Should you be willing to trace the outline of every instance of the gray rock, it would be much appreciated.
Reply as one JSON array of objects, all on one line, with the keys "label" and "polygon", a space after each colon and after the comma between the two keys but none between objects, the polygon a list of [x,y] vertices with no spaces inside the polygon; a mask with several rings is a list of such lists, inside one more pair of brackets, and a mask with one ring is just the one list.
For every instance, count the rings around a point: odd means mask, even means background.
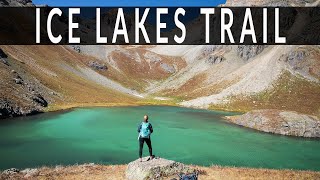
[{"label": "gray rock", "polygon": [[304,66],[307,66],[307,62],[305,60],[309,55],[309,53],[303,50],[299,49],[295,49],[290,52],[289,53],[286,60],[290,67],[291,67],[295,70],[302,70],[302,72],[305,68],[306,73],[305,71],[306,75],[309,71],[309,68]]},{"label": "gray rock", "polygon": [[302,60],[307,56],[310,54],[308,54],[304,51],[300,50],[294,50],[296,51],[292,51],[288,54],[288,58],[287,58],[289,62],[297,61],[301,61]]},{"label": "gray rock", "polygon": [[32,2],[32,0],[0,0],[0,6],[16,6],[14,7],[19,6],[34,6]]},{"label": "gray rock", "polygon": [[264,110],[257,110],[251,111],[243,115],[238,116],[228,117],[229,120],[234,123],[243,126],[259,130],[265,132],[278,134],[291,136],[308,137],[315,137],[320,138],[320,123],[319,119],[315,116],[308,115],[295,112],[291,111],[284,111],[268,109]]},{"label": "gray rock", "polygon": [[[43,109],[41,108],[45,107],[45,102],[42,106],[41,103],[42,102],[31,101],[33,100],[29,101],[28,100],[29,104],[28,106],[22,106],[17,103],[14,101],[7,99],[3,98],[5,99],[0,99],[0,119],[10,117],[12,117],[24,115],[29,115],[36,114],[43,111]],[[28,96],[27,99],[31,98],[33,98]]]},{"label": "gray rock", "polygon": [[72,45],[71,46],[76,52],[81,53],[81,49],[80,46]]},{"label": "gray rock", "polygon": [[38,169],[34,168],[35,169],[28,168],[26,169],[21,171],[21,173],[25,174],[24,177],[25,178],[31,178],[40,174],[39,173],[40,171]]},{"label": "gray rock", "polygon": [[148,158],[143,158],[143,162],[139,162],[141,161],[139,159],[129,163],[127,167],[126,174],[126,178],[129,180],[142,180],[157,179],[161,179],[161,178],[179,174],[180,173],[190,173],[194,171],[194,170],[187,166],[181,163],[170,160],[160,158],[156,158],[152,160],[148,161],[145,160]]},{"label": "gray rock", "polygon": [[208,57],[209,58],[205,60],[206,63],[211,64],[211,65],[220,63],[226,59],[222,56],[217,56],[211,55]]},{"label": "gray rock", "polygon": [[8,6],[10,4],[5,0],[0,0],[0,6]]},{"label": "gray rock", "polygon": [[32,3],[32,0],[15,0],[18,2],[22,4],[25,4]]},{"label": "gray rock", "polygon": [[262,52],[266,46],[264,45],[238,45],[237,49],[237,53],[239,57],[243,58],[245,60],[249,60],[249,59],[254,57]]},{"label": "gray rock", "polygon": [[286,7],[290,6],[289,2],[287,1],[275,0],[277,1],[273,1],[265,2],[264,3],[262,6],[278,7]]},{"label": "gray rock", "polygon": [[18,84],[23,84],[23,80],[20,76],[16,76],[18,77],[14,78],[15,83]]},{"label": "gray rock", "polygon": [[211,54],[217,50],[226,49],[228,49],[228,46],[224,45],[204,45],[202,49],[202,57],[205,57]]},{"label": "gray rock", "polygon": [[7,58],[0,58],[0,61],[6,65],[9,66],[9,62],[8,62]]},{"label": "gray rock", "polygon": [[174,66],[166,64],[167,63],[161,63],[160,66],[165,72],[170,73],[175,73],[176,71],[174,67]]},{"label": "gray rock", "polygon": [[206,56],[212,53],[213,52],[217,49],[217,45],[207,45],[203,47],[202,52],[203,55]]},{"label": "gray rock", "polygon": [[0,58],[7,58],[8,56],[4,53],[2,49],[0,49]]},{"label": "gray rock", "polygon": [[15,174],[20,172],[19,169],[14,168],[10,168],[10,169],[5,170],[1,173],[8,175]]},{"label": "gray rock", "polygon": [[47,101],[43,98],[41,94],[35,94],[33,97],[33,101],[37,103],[43,107],[47,107],[48,105]]},{"label": "gray rock", "polygon": [[97,61],[90,61],[88,65],[92,68],[96,70],[107,70],[107,66],[106,65],[101,63]]},{"label": "gray rock", "polygon": [[0,49],[0,61],[6,65],[10,66],[9,65],[7,57],[9,57],[4,53],[2,49]]}]

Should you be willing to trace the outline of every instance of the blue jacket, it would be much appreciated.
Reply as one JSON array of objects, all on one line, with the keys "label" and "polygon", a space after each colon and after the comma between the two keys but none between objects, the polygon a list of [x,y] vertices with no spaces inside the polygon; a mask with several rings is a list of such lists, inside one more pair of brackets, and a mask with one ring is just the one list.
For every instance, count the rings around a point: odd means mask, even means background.
[{"label": "blue jacket", "polygon": [[[151,133],[153,133],[153,128],[150,122],[149,123],[149,127],[148,127]],[[138,133],[140,133],[142,125],[142,123],[140,123],[138,127]]]}]

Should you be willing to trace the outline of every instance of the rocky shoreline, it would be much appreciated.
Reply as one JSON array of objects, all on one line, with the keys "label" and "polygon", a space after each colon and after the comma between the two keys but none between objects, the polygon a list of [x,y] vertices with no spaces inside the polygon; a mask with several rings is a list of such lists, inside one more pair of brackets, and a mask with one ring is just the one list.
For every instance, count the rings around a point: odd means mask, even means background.
[{"label": "rocky shoreline", "polygon": [[13,168],[0,172],[0,179],[45,179],[108,179],[112,180],[117,179],[117,180],[126,179],[144,180],[149,179],[169,179],[167,180],[179,179],[178,174],[190,175],[192,172],[196,172],[199,179],[203,180],[222,179],[281,179],[285,180],[300,179],[320,179],[320,172],[311,171],[289,170],[279,170],[255,168],[231,167],[225,167],[217,166],[205,167],[190,165],[185,165],[181,163],[170,160],[159,158],[148,161],[139,162],[138,160],[132,162],[127,165],[102,165],[91,163],[83,164],[79,165],[65,166],[58,165],[53,167],[28,168],[23,170]]},{"label": "rocky shoreline", "polygon": [[318,117],[299,113],[292,111],[286,111],[271,109],[265,109],[261,110],[254,110],[246,113],[242,115],[234,116],[230,116],[226,117],[227,120],[238,125],[250,128],[269,133],[279,134],[283,135],[292,136],[312,138],[320,138],[320,121]]}]

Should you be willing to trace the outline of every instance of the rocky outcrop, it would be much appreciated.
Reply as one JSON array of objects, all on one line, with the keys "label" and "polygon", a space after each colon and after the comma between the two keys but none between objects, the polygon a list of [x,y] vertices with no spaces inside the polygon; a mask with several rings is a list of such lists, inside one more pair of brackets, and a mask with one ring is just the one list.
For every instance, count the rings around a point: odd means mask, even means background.
[{"label": "rocky outcrop", "polygon": [[284,54],[282,58],[280,59],[283,60],[286,64],[288,69],[289,69],[293,72],[298,73],[309,80],[319,82],[320,78],[320,66],[319,55],[314,53],[319,51],[319,47],[311,46],[295,46],[295,48],[292,48],[290,52],[288,54]]},{"label": "rocky outcrop", "polygon": [[71,48],[76,51],[76,52],[81,53],[81,49],[80,46],[76,45],[71,45]]},{"label": "rocky outcrop", "polygon": [[4,174],[9,174],[7,175],[18,173],[20,172],[19,169],[13,168],[9,168],[11,169],[7,169],[2,172]]},{"label": "rocky outcrop", "polygon": [[143,160],[141,163],[139,159],[129,163],[127,167],[126,174],[126,178],[129,180],[140,180],[159,179],[165,177],[176,175],[180,173],[190,173],[194,171],[189,167],[181,163],[161,158],[156,158],[152,160],[146,162],[146,158],[143,158]]},{"label": "rocky outcrop", "polygon": [[238,45],[237,49],[237,53],[239,56],[245,60],[250,60],[248,59],[252,58],[261,53],[266,46],[264,45]]},{"label": "rocky outcrop", "polygon": [[8,70],[2,68],[2,72],[8,81],[5,81],[6,84],[1,84],[0,87],[1,91],[0,92],[1,97],[0,100],[0,119],[9,117],[13,117],[23,115],[29,115],[38,113],[43,111],[43,108],[48,106],[48,101],[42,95],[47,94],[36,85],[38,84],[29,77],[27,79],[26,75],[21,72],[22,76],[14,70],[7,72]]},{"label": "rocky outcrop", "polygon": [[43,107],[46,107],[48,103],[47,102],[47,101],[43,99],[43,97],[39,95],[38,97],[36,94],[30,102],[30,105],[24,106],[22,106],[18,104],[7,99],[0,99],[0,119],[10,117],[12,117],[24,115],[29,115],[36,114],[43,111]]},{"label": "rocky outcrop", "polygon": [[9,64],[7,58],[8,56],[4,53],[2,49],[0,49],[0,62],[4,63],[5,65],[9,66]]},{"label": "rocky outcrop", "polygon": [[317,117],[299,113],[291,111],[285,111],[269,109],[264,110],[255,110],[247,113],[243,115],[236,116],[232,116],[226,117],[229,121],[239,125],[251,128],[265,132],[278,134],[291,136],[308,137],[315,137],[320,138],[320,122]]},{"label": "rocky outcrop", "polygon": [[96,70],[107,70],[107,66],[106,65],[101,63],[97,61],[90,61],[88,65],[92,68]]},{"label": "rocky outcrop", "polygon": [[305,57],[309,55],[309,53],[302,50],[294,50],[296,51],[292,51],[289,53],[287,58],[289,62],[294,62],[303,60]]},{"label": "rocky outcrop", "polygon": [[32,0],[0,0],[0,6],[34,6],[32,2]]},{"label": "rocky outcrop", "polygon": [[0,58],[7,58],[8,56],[4,53],[2,49],[0,49]]},{"label": "rocky outcrop", "polygon": [[207,63],[211,65],[216,64],[218,64],[225,60],[226,59],[222,56],[219,56],[211,55],[204,61]]}]

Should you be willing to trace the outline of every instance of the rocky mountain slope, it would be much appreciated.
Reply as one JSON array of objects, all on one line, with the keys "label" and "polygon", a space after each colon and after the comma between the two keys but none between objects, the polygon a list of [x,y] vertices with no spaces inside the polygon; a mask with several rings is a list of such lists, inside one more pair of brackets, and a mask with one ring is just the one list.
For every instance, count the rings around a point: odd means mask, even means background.
[{"label": "rocky mountain slope", "polygon": [[[139,104],[148,103],[158,104],[167,103],[190,107],[245,111],[261,109],[276,109],[286,111],[294,111],[315,116],[320,116],[320,46],[269,46],[251,45],[241,46],[201,45],[179,46],[168,45],[148,46],[88,46],[82,45],[80,46],[0,46],[0,73],[2,77],[0,85],[0,117],[4,117],[28,114],[54,109],[76,106]],[[231,6],[252,5],[265,5],[304,6],[316,5],[317,1],[273,1],[267,2],[254,0],[242,1],[230,0],[225,4]],[[17,2],[20,6],[32,5],[30,1],[7,1],[2,1],[2,5],[10,5]],[[193,27],[199,27],[193,23]]]}]

